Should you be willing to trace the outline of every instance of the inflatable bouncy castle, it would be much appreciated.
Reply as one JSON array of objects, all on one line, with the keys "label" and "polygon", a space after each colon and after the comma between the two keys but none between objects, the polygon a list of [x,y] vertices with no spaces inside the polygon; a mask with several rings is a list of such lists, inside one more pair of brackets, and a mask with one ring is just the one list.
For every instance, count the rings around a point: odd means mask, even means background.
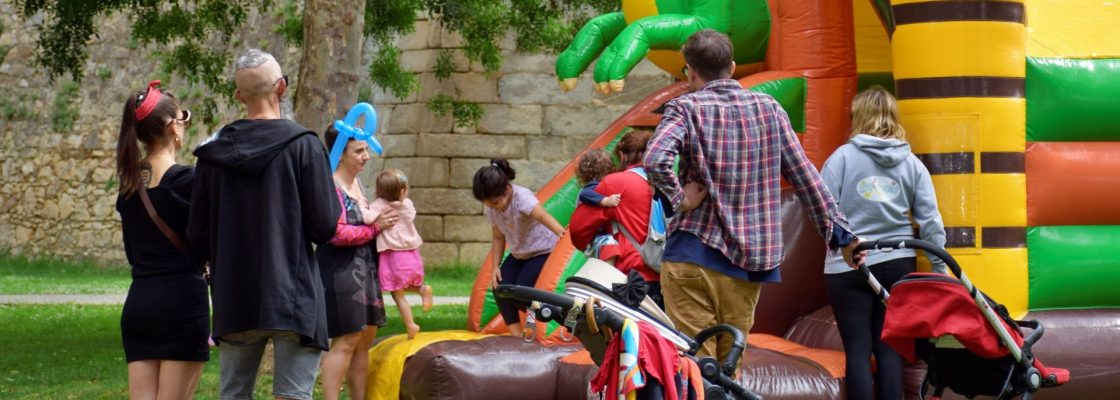
[{"label": "inflatable bouncy castle", "polygon": [[[693,9],[694,1],[622,0],[622,12],[593,19],[556,63],[560,88],[569,90],[592,61],[594,86],[603,93],[624,90],[626,73],[644,56],[671,74],[679,75],[683,64],[677,50],[690,33],[707,27],[729,33],[736,47],[737,77],[743,86],[774,96],[787,111],[808,155],[818,167],[849,135],[849,102],[859,88],[879,83],[895,93],[912,148],[932,174],[948,237],[947,248],[978,287],[1008,308],[1013,318],[1038,319],[1047,329],[1034,352],[1048,364],[1070,370],[1069,384],[1036,394],[1042,398],[1111,398],[1120,387],[1120,268],[1120,258],[1112,252],[1120,241],[1120,201],[1113,195],[1120,183],[1120,109],[1109,95],[1120,86],[1120,42],[1109,35],[1120,20],[1120,10],[1110,2],[1091,0],[926,1],[904,0],[736,0],[701,2],[708,9]],[[532,387],[524,393],[535,398],[587,398],[587,382],[596,367],[573,345],[560,340],[557,325],[538,326],[536,344],[496,335],[505,333],[487,284],[492,262],[485,260],[472,293],[466,329],[480,333],[412,344],[386,341],[371,351],[371,360],[392,359],[400,365],[386,379],[399,386],[400,398],[489,398],[513,396],[510,388]],[[741,384],[768,399],[843,399],[844,357],[825,294],[821,267],[823,244],[791,193],[783,193],[783,283],[764,287],[744,360]],[[652,94],[610,124],[588,147],[610,150],[630,128],[657,126],[661,105],[688,90],[678,82]],[[566,225],[579,192],[573,161],[537,192],[544,208]],[[563,293],[565,282],[586,260],[564,236],[547,263],[535,287]],[[915,397],[925,366],[907,366],[907,397]],[[395,357],[377,357],[396,350]]]}]

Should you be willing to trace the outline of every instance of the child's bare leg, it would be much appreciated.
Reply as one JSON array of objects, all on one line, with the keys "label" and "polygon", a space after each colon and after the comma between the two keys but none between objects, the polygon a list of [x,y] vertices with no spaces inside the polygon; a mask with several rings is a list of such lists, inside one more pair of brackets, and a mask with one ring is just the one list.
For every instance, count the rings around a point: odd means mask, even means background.
[{"label": "child's bare leg", "polygon": [[419,287],[419,293],[422,299],[423,310],[425,313],[430,312],[433,306],[433,289],[430,285],[424,284]]},{"label": "child's bare leg", "polygon": [[403,324],[406,329],[409,339],[414,338],[421,328],[414,321],[410,305],[405,297],[405,290],[396,290],[391,292],[391,294],[397,306],[402,319]]}]

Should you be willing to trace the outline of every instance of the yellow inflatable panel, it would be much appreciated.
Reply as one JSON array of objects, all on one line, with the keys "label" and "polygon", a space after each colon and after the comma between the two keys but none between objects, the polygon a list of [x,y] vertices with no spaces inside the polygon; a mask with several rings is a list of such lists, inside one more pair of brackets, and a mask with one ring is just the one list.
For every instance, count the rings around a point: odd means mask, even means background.
[{"label": "yellow inflatable panel", "polygon": [[977,21],[955,21],[949,22],[907,24],[898,26],[893,37],[894,45],[894,71],[896,79],[936,77],[974,76],[1025,77],[1025,68],[1023,43],[1026,39],[1026,29],[1022,24],[1003,22]]},{"label": "yellow inflatable panel", "polygon": [[652,0],[621,0],[621,7],[626,23],[630,24],[637,20],[642,18],[659,14],[656,1]]},{"label": "yellow inflatable panel", "polygon": [[[911,144],[912,151],[917,154],[940,153],[973,152],[979,147],[979,137],[977,133],[981,131],[981,114],[971,113],[927,113],[922,110],[911,110],[907,107],[913,102],[918,102],[923,100],[906,100],[898,102],[902,116],[900,120],[906,132],[907,141]],[[946,103],[957,100],[933,100],[935,106],[942,106]]]},{"label": "yellow inflatable panel", "polygon": [[966,226],[991,226],[995,227],[1016,226],[1026,226],[1026,174],[949,174],[947,175],[933,175],[932,179],[935,186],[938,204],[945,226],[961,227]]},{"label": "yellow inflatable panel", "polygon": [[369,364],[366,397],[371,400],[392,399],[399,399],[400,381],[405,362],[409,357],[430,344],[448,340],[475,340],[490,336],[476,332],[464,331],[437,331],[433,332],[421,332],[413,340],[408,340],[406,335],[401,334],[386,338],[369,350]]},{"label": "yellow inflatable panel", "polygon": [[1023,227],[1027,226],[1026,207],[1026,174],[988,174],[979,174],[980,201],[980,225],[992,227]]},{"label": "yellow inflatable panel", "polygon": [[980,203],[978,197],[981,192],[976,174],[952,174],[948,175],[932,175],[932,180],[935,187],[938,205],[945,227],[960,227],[977,226],[980,220]]},{"label": "yellow inflatable panel", "polygon": [[855,41],[858,73],[874,72],[888,72],[892,71],[891,45],[887,35],[886,30],[872,6],[870,1],[856,0],[852,2],[853,8],[853,17],[855,32]]},{"label": "yellow inflatable panel", "polygon": [[977,288],[1008,308],[1012,317],[1021,318],[1027,312],[1028,298],[1028,252],[1026,248],[1015,248],[1013,249],[984,249],[978,252],[971,249],[958,250],[950,249],[949,251],[962,267],[965,273]]},{"label": "yellow inflatable panel", "polygon": [[997,98],[954,98],[950,99],[919,99],[899,101],[901,121],[907,132],[907,139],[911,144],[915,153],[936,153],[970,151],[1003,152],[1025,152],[1026,141],[1025,136],[1026,127],[1025,99]]},{"label": "yellow inflatable panel", "polygon": [[1115,1],[1093,0],[1029,0],[1026,4],[1026,15],[1028,26],[1027,56],[1034,57],[1092,58],[1120,58],[1120,42],[1117,38],[1117,23],[1120,19],[1120,3]]}]

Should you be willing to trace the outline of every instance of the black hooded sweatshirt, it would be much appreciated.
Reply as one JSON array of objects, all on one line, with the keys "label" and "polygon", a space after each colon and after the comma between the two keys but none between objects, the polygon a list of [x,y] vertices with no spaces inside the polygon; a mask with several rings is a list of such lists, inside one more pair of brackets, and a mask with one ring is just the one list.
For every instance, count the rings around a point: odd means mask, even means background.
[{"label": "black hooded sweatshirt", "polygon": [[341,211],[324,146],[314,132],[291,120],[239,120],[227,125],[194,151],[197,161],[187,236],[193,251],[211,261],[214,336],[260,329],[291,331],[300,335],[304,346],[328,350],[328,344],[324,292],[312,244],[323,244],[333,237]]}]

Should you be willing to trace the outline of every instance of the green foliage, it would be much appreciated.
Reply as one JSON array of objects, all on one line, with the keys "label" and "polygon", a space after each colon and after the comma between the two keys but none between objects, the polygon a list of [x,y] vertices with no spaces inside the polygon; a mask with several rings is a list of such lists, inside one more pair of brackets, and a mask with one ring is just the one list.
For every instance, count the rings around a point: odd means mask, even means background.
[{"label": "green foliage", "polygon": [[29,120],[37,118],[39,114],[34,104],[38,99],[33,93],[24,93],[14,94],[11,92],[6,92],[2,94],[5,97],[0,97],[0,117],[6,120]]},{"label": "green foliage", "polygon": [[[615,0],[424,0],[424,6],[429,15],[438,16],[438,20],[444,28],[460,34],[464,41],[461,50],[468,60],[480,63],[487,72],[494,72],[500,68],[502,61],[502,51],[500,44],[510,30],[516,38],[518,50],[529,52],[551,51],[558,52],[564,49],[585,22],[594,15],[616,9],[619,3]],[[428,108],[440,115],[451,113],[458,127],[474,126],[484,113],[480,105],[471,102],[458,100],[446,95],[441,95],[429,100]],[[440,52],[434,75],[442,81],[450,77],[455,65],[450,52],[446,50]]]},{"label": "green foliage", "polygon": [[[92,1],[70,0],[16,0],[24,17],[28,18],[41,12],[46,14],[45,24],[41,26],[36,59],[51,80],[68,73],[74,81],[80,81],[88,54],[86,43],[97,34],[95,17],[125,10],[132,21],[132,36],[127,44],[130,49],[150,46],[161,67],[160,74],[182,77],[192,84],[202,83],[213,93],[222,93],[226,102],[232,102],[233,82],[226,71],[232,60],[227,48],[206,47],[203,43],[238,43],[238,38],[233,35],[243,24],[251,7],[272,11],[275,17],[283,18],[273,31],[284,36],[287,42],[301,45],[303,40],[302,1],[285,0],[276,8],[271,0],[256,2],[246,0],[104,0]],[[395,38],[413,32],[417,13],[426,13],[448,30],[459,34],[464,39],[460,49],[469,61],[480,63],[488,72],[498,71],[502,62],[502,42],[511,32],[520,50],[530,52],[558,52],[566,46],[581,26],[592,16],[618,9],[619,0],[366,0],[364,34],[375,43],[377,51],[369,68],[370,82],[400,98],[406,97],[418,87],[416,75],[403,70],[400,64],[401,51],[394,43]],[[481,117],[481,107],[457,100],[429,106],[434,109],[448,109],[460,122]],[[208,125],[217,123],[217,99],[209,95],[195,107],[202,121]],[[450,53],[441,53],[436,72],[445,81],[455,68]],[[0,59],[6,50],[0,48]]]},{"label": "green foliage", "polygon": [[469,101],[463,101],[446,94],[440,94],[433,97],[427,104],[428,109],[439,116],[444,116],[450,114],[454,120],[456,126],[463,127],[469,127],[474,125],[482,117],[484,112],[479,104]]},{"label": "green foliage", "polygon": [[379,43],[377,53],[373,57],[369,70],[370,78],[373,83],[391,92],[398,98],[404,98],[413,91],[417,84],[416,75],[405,71],[400,66],[400,50],[389,42]]},{"label": "green foliage", "polygon": [[67,80],[62,82],[59,88],[56,92],[52,105],[51,116],[51,127],[54,132],[70,132],[73,128],[74,123],[80,115],[80,110],[75,104],[80,98],[80,86],[75,80]]},{"label": "green foliage", "polygon": [[[232,102],[233,82],[224,71],[231,63],[231,56],[226,50],[207,47],[203,44],[216,39],[223,43],[231,43],[234,31],[240,28],[253,4],[266,8],[271,6],[271,0],[252,2],[248,0],[187,0],[166,2],[151,0],[109,0],[91,1],[69,0],[17,0],[25,19],[42,12],[47,16],[41,28],[35,62],[44,69],[52,81],[67,73],[73,81],[80,82],[84,75],[83,70],[88,54],[86,43],[98,33],[94,21],[96,17],[127,9],[132,23],[132,34],[127,45],[131,50],[150,46],[160,66],[156,72],[167,84],[171,76],[181,76],[191,84],[205,83],[211,93],[221,93],[228,102]],[[195,107],[202,122],[211,126],[217,122],[217,100],[209,96]],[[63,112],[57,120],[52,117],[52,126],[64,128],[67,115]]]},{"label": "green foliage", "polygon": [[[2,63],[6,57],[7,54],[10,49],[6,46],[0,46],[0,63]],[[2,20],[0,20],[0,35],[2,35],[5,29],[5,27]]]},{"label": "green foliage", "polygon": [[423,4],[421,0],[367,0],[365,10],[365,21],[364,32],[367,38],[371,38],[380,43],[391,40],[396,36],[411,33],[414,29],[415,17],[422,9]]},{"label": "green foliage", "polygon": [[96,71],[97,75],[100,80],[104,82],[109,80],[112,76],[112,69],[106,66],[99,66]]},{"label": "green foliage", "polygon": [[453,56],[452,51],[447,49],[441,49],[438,54],[434,74],[441,81],[448,79],[454,71],[456,67]]},{"label": "green foliage", "polygon": [[273,12],[274,16],[283,18],[282,22],[273,28],[273,32],[281,35],[285,37],[286,43],[300,47],[303,45],[303,35],[302,2],[297,0],[286,0],[284,4]]}]

